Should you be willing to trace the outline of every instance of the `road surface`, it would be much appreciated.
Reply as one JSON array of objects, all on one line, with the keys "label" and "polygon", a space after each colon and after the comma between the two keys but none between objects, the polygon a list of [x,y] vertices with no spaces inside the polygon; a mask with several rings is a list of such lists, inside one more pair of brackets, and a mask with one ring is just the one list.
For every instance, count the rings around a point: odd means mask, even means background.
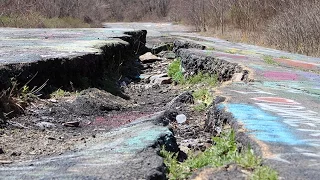
[{"label": "road surface", "polygon": [[[194,50],[200,53],[240,64],[249,71],[249,82],[234,81],[223,86],[219,90],[219,95],[227,97],[227,101],[220,106],[233,114],[237,121],[241,123],[246,129],[248,134],[258,143],[262,150],[262,155],[268,164],[277,169],[283,179],[319,179],[320,171],[320,59],[297,54],[293,54],[277,50],[238,43],[234,43],[210,37],[204,37],[192,32],[187,28],[167,23],[158,24],[148,23],[105,23],[105,29],[53,30],[42,30],[0,29],[0,63],[28,62],[46,58],[80,55],[84,53],[99,53],[95,46],[101,43],[120,42],[112,37],[122,36],[124,31],[143,29],[148,30],[150,38],[161,37],[171,37],[186,40],[205,45],[212,50]],[[38,178],[45,173],[47,177],[73,179],[87,174],[89,180],[95,172],[102,174],[104,168],[110,170],[110,164],[118,167],[118,158],[113,159],[106,155],[101,150],[106,147],[113,157],[130,158],[136,155],[155,141],[161,135],[170,133],[167,129],[145,122],[146,126],[141,127],[137,124],[106,135],[106,143],[97,144],[88,149],[69,155],[56,157],[34,163],[23,163],[19,166],[14,166],[0,169],[1,174],[5,174],[11,179],[23,177],[28,171],[33,173],[26,179]],[[142,146],[138,146],[128,154],[119,154],[120,151],[128,151],[124,148],[134,141],[144,139],[139,135],[151,137]],[[142,128],[146,134],[129,134],[138,128]],[[99,155],[98,159],[90,152],[96,154],[96,149]],[[111,145],[117,146],[117,149],[110,150]],[[121,167],[127,167],[125,162]],[[130,169],[127,175],[131,176]],[[117,136],[124,132],[123,136]]]}]

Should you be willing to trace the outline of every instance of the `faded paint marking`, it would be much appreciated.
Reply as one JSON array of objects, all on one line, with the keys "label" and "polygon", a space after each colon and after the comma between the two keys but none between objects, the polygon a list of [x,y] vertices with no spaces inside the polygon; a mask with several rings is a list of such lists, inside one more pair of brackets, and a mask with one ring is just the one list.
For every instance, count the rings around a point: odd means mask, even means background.
[{"label": "faded paint marking", "polygon": [[298,79],[298,75],[294,73],[285,72],[281,72],[271,71],[269,72],[265,72],[264,75],[265,78],[275,80],[296,80]]},{"label": "faded paint marking", "polygon": [[288,104],[297,105],[301,103],[296,102],[296,101],[284,98],[276,97],[259,97],[257,98],[251,98],[254,100],[264,102],[273,103]]},{"label": "faded paint marking", "polygon": [[277,58],[274,60],[282,64],[287,65],[291,67],[296,67],[306,69],[316,69],[317,65],[318,64],[304,62],[295,60],[287,59]]},{"label": "faded paint marking", "polygon": [[227,109],[233,114],[235,118],[241,121],[245,124],[246,129],[251,130],[251,134],[255,135],[257,139],[267,142],[280,143],[292,145],[300,145],[305,143],[297,139],[293,133],[282,123],[280,118],[264,111],[254,106],[245,104],[227,104]]},{"label": "faded paint marking", "polygon": [[284,118],[283,121],[284,122],[293,127],[301,127],[299,126],[305,125],[311,127],[317,127],[320,125],[319,114],[316,112],[308,110],[305,107],[296,105],[284,105],[280,104],[264,103],[255,103],[262,109],[268,111],[273,112],[280,116]]},{"label": "faded paint marking", "polygon": [[256,90],[248,92],[241,91],[231,90],[229,91],[235,92],[241,94],[247,94],[245,95],[250,94],[262,94],[275,95],[275,94],[267,92],[260,90]]}]

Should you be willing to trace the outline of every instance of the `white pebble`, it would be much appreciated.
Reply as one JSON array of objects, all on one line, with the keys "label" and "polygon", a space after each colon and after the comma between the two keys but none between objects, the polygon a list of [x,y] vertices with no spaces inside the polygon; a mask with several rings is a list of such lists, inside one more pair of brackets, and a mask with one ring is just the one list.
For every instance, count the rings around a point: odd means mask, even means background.
[{"label": "white pebble", "polygon": [[180,114],[176,116],[176,119],[179,124],[185,123],[187,119],[187,118],[184,114]]}]

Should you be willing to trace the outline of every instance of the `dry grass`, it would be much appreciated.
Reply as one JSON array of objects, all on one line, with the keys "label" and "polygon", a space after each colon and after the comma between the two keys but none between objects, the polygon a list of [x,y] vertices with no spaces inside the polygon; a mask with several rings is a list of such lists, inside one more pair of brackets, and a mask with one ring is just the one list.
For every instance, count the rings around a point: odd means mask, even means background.
[{"label": "dry grass", "polygon": [[38,13],[29,13],[31,14],[23,15],[16,15],[4,16],[0,16],[0,24],[5,27],[9,27],[28,28],[87,28],[91,27],[91,25],[79,19],[74,18],[70,17],[57,18],[47,18]]},{"label": "dry grass", "polygon": [[319,44],[320,38],[320,1],[308,0],[304,1],[300,0],[284,0],[280,1],[276,0],[202,0],[198,1],[186,0],[178,0],[175,4],[175,8],[179,13],[173,13],[173,19],[195,26],[197,30],[204,32],[207,34],[232,41],[241,42],[271,47],[292,52],[316,56],[320,56],[320,48]]},{"label": "dry grass", "polygon": [[34,75],[30,80],[21,87],[19,87],[18,83],[14,80],[11,81],[11,87],[7,89],[0,92],[0,119],[4,120],[8,118],[11,118],[17,115],[24,114],[25,108],[32,102],[37,99],[41,95],[40,92],[46,85],[48,80],[40,86],[38,87],[33,87],[31,90],[28,86],[29,82],[33,80],[33,78],[37,75]]}]

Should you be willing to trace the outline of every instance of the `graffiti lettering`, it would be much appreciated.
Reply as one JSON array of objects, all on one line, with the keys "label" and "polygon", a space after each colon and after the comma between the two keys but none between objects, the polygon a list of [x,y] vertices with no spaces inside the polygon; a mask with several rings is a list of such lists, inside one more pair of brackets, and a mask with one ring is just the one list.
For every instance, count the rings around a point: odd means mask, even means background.
[{"label": "graffiti lettering", "polygon": [[255,90],[250,92],[246,92],[242,91],[231,90],[231,91],[241,94],[246,94],[244,95],[251,94],[262,94],[275,95],[275,94],[267,92],[260,90]]}]

